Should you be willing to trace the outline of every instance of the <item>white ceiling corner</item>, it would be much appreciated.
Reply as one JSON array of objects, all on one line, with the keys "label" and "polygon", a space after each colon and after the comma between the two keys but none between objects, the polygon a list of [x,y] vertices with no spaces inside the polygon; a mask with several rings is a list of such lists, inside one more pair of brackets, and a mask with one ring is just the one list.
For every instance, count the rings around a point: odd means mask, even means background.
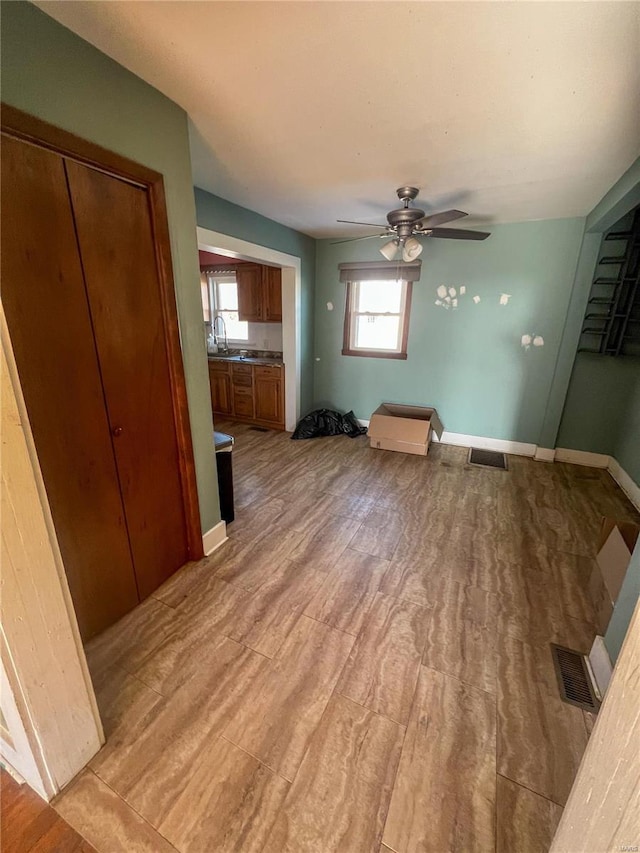
[{"label": "white ceiling corner", "polygon": [[422,188],[417,203],[431,211],[454,205],[470,212],[469,222],[505,222],[586,215],[640,153],[640,3],[632,2],[274,2],[147,2],[39,0],[37,6],[180,104],[190,116],[194,184],[315,237],[361,234],[360,230],[334,223],[339,218],[384,222],[385,212],[396,204],[395,187],[410,183]]}]

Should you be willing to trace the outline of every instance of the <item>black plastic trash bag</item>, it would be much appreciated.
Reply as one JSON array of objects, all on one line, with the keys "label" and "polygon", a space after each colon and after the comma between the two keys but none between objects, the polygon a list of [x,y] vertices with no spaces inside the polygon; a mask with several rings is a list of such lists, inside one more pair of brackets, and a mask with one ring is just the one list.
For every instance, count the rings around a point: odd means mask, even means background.
[{"label": "black plastic trash bag", "polygon": [[328,409],[319,409],[308,414],[299,421],[291,438],[296,440],[327,436],[346,435],[352,438],[365,434],[367,430],[359,425],[352,411],[344,415]]}]

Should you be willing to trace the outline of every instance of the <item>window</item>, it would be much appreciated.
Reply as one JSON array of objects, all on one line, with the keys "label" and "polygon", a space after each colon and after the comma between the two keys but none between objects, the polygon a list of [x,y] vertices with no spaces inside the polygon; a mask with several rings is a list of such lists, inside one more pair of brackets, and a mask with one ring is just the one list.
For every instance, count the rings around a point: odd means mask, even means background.
[{"label": "window", "polygon": [[343,355],[349,355],[406,359],[412,282],[404,280],[373,280],[347,281],[346,307],[344,331]]},{"label": "window", "polygon": [[[238,314],[238,301],[237,284],[235,274],[212,274],[207,275],[209,288],[209,302],[213,309],[213,318],[220,317],[224,320],[228,340],[234,342],[247,342],[249,338],[248,322],[240,320]],[[222,324],[218,323],[216,329],[220,333]]]}]

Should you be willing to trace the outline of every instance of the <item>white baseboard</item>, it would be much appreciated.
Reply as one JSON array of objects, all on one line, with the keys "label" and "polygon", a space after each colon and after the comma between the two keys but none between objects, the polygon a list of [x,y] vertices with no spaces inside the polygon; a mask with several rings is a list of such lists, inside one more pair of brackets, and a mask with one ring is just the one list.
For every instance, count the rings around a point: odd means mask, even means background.
[{"label": "white baseboard", "polygon": [[554,462],[556,458],[556,453],[555,449],[545,448],[537,446],[534,455],[534,461],[550,462]]},{"label": "white baseboard", "polygon": [[[480,449],[492,450],[509,454],[533,457],[536,451],[536,445],[532,444],[492,438],[455,433],[444,431],[440,443],[456,446],[469,447]],[[433,441],[438,441],[437,437],[434,433]]]},{"label": "white baseboard", "polygon": [[226,522],[221,521],[203,535],[203,549],[206,557],[208,556],[227,540],[226,529]]},{"label": "white baseboard", "polygon": [[555,453],[555,461],[581,465],[588,467],[605,468],[609,467],[611,457],[607,455],[577,450],[561,448],[556,448]]},{"label": "white baseboard", "polygon": [[616,482],[627,496],[634,506],[640,511],[640,488],[621,466],[615,458],[611,457],[608,467],[608,471]]},{"label": "white baseboard", "polygon": [[613,667],[602,636],[597,635],[595,638],[590,652],[588,656],[588,661],[598,695],[600,701],[604,698],[612,673]]}]

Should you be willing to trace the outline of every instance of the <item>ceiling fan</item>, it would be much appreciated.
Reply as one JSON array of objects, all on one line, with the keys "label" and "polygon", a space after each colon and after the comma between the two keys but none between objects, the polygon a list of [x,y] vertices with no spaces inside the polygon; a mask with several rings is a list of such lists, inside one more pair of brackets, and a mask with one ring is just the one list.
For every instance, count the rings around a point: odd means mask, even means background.
[{"label": "ceiling fan", "polygon": [[387,260],[393,260],[401,249],[403,261],[408,262],[415,259],[421,254],[423,247],[417,238],[422,237],[467,240],[483,240],[490,236],[489,232],[437,227],[441,224],[465,217],[467,213],[457,210],[449,210],[429,215],[419,208],[410,206],[412,201],[417,197],[419,190],[414,187],[405,186],[397,189],[396,193],[404,206],[387,213],[387,225],[345,220],[336,220],[341,223],[371,227],[384,228],[384,233],[367,237],[358,237],[333,242],[335,244],[376,237],[392,237],[379,250]]}]

